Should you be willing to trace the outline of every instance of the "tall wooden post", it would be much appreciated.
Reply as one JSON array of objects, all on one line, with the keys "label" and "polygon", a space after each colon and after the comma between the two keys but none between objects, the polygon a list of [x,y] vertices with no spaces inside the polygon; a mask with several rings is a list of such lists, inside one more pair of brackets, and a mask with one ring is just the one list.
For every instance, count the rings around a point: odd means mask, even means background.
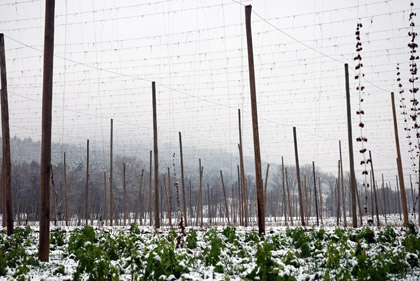
[{"label": "tall wooden post", "polygon": [[224,183],[222,170],[220,170],[220,173],[222,186],[224,198],[225,207],[227,220],[229,225],[230,225],[229,213],[229,209],[228,208],[226,195]]},{"label": "tall wooden post", "polygon": [[[202,228],[203,224],[203,205],[202,192],[202,188],[203,172],[203,168],[201,164],[201,159],[199,159],[199,163],[200,183],[199,189],[200,188],[199,192],[199,196],[197,212],[199,209],[200,215],[200,225]],[[198,218],[198,211],[197,213],[197,220]]]},{"label": "tall wooden post", "polygon": [[285,172],[286,182],[288,200],[289,214],[291,220],[291,224],[293,227],[293,208],[291,202],[290,195],[290,191],[289,187],[288,180],[287,168],[285,168]]},{"label": "tall wooden post", "polygon": [[302,226],[305,226],[303,199],[302,187],[301,186],[300,173],[299,162],[298,153],[297,138],[296,131],[296,127],[293,127],[294,144],[295,150],[296,171],[298,187],[299,199],[300,214],[301,218],[301,222]]},{"label": "tall wooden post", "polygon": [[127,214],[127,202],[126,185],[126,166],[124,162],[123,164],[123,205],[124,203],[123,208],[124,212],[123,225],[126,226]]},{"label": "tall wooden post", "polygon": [[323,199],[322,195],[321,182],[319,177],[318,179],[318,185],[320,197],[320,213],[321,223],[323,226]]},{"label": "tall wooden post", "polygon": [[152,153],[154,152],[150,151],[150,160],[149,177],[149,198],[148,202],[149,210],[149,225],[152,226],[152,177],[153,179],[152,174]]},{"label": "tall wooden post", "polygon": [[248,217],[247,198],[246,194],[245,175],[244,169],[243,148],[242,139],[241,118],[241,113],[239,108],[238,111],[238,117],[239,139],[239,145],[238,145],[240,157],[240,185],[241,187],[240,192],[242,196],[241,197],[241,204],[242,214],[241,212],[242,220],[244,226],[248,226]]},{"label": "tall wooden post", "polygon": [[248,54],[249,76],[250,82],[251,104],[254,144],[255,171],[256,173],[257,201],[258,203],[258,221],[259,233],[265,233],[265,222],[263,206],[263,186],[261,166],[260,144],[259,140],[258,117],[257,109],[256,88],[254,68],[253,47],[252,41],[251,20],[252,5],[248,5],[245,7],[246,23],[247,44]]},{"label": "tall wooden post", "polygon": [[[240,225],[243,225],[243,204],[241,190],[241,175],[239,165],[237,165],[237,172],[238,180],[237,178],[238,192],[238,206],[239,222]],[[240,152],[240,145],[238,145],[239,149]]]},{"label": "tall wooden post", "polygon": [[137,198],[136,211],[135,218],[135,222],[139,216],[139,226],[140,225],[142,224],[142,215],[138,215],[141,207],[142,209],[143,207],[143,205],[141,201],[141,195],[142,185],[144,173],[144,169],[142,169],[140,181],[139,190]]},{"label": "tall wooden post", "polygon": [[315,167],[314,162],[312,162],[313,170],[314,187],[315,206],[316,210],[317,223],[317,227],[319,225],[318,208],[318,199],[317,195],[316,180]]},{"label": "tall wooden post", "polygon": [[44,42],[44,60],[43,83],[42,125],[41,163],[40,174],[40,219],[39,248],[38,257],[40,261],[49,261],[50,207],[50,190],[49,186],[51,158],[51,140],[52,118],[53,79],[54,38],[55,0],[46,0]]},{"label": "tall wooden post", "polygon": [[309,209],[308,207],[310,203],[310,201],[308,197],[308,190],[306,182],[306,174],[305,176],[304,174],[303,196],[303,206],[305,206],[305,213],[306,225],[310,224],[309,223]]},{"label": "tall wooden post", "polygon": [[289,225],[287,223],[287,202],[286,198],[285,183],[285,174],[283,156],[282,157],[282,180],[283,198],[283,208],[285,223],[285,225]]},{"label": "tall wooden post", "polygon": [[[169,210],[170,208],[169,215],[170,225],[172,226],[171,222],[172,214],[172,197],[171,182],[170,173],[170,169],[168,166],[168,176],[167,174],[168,180],[168,187],[169,203]],[[187,219],[186,217],[185,220]]]},{"label": "tall wooden post", "polygon": [[374,175],[373,162],[371,154],[371,151],[369,151],[369,157],[371,166],[372,184],[374,195],[375,204],[375,208],[377,220],[377,225],[379,228],[380,224],[378,208],[377,194],[376,189],[376,185]]},{"label": "tall wooden post", "polygon": [[88,201],[89,196],[88,192],[89,178],[89,140],[87,140],[87,160],[86,173],[86,177],[85,194],[85,221],[86,219],[85,225],[88,225],[88,214],[89,212],[88,207],[89,203],[88,205],[89,199]]},{"label": "tall wooden post", "polygon": [[163,176],[164,187],[165,191],[167,208],[166,208],[168,220],[169,222],[169,226],[172,227],[172,223],[171,218],[172,217],[171,210],[171,204],[169,203],[169,199],[168,190],[166,182],[166,177],[164,174]]},{"label": "tall wooden post", "polygon": [[266,217],[267,209],[267,188],[268,178],[269,168],[270,166],[268,162],[267,164],[266,175],[265,179],[264,188],[264,218]]},{"label": "tall wooden post", "polygon": [[106,172],[104,172],[104,222],[106,226],[108,224],[107,213],[108,212],[107,207],[107,193],[106,189],[107,191],[106,182],[107,182],[106,177]]},{"label": "tall wooden post", "polygon": [[342,161],[338,160],[338,174],[336,182],[336,188],[337,186],[336,193],[336,200],[337,206],[336,219],[336,223],[338,227],[339,225],[339,221],[341,220],[340,205],[340,186],[341,180],[340,182],[341,175],[340,171],[341,167],[340,162]]},{"label": "tall wooden post", "polygon": [[1,83],[1,124],[3,140],[3,162],[4,176],[5,176],[2,188],[6,191],[3,194],[4,198],[3,203],[6,203],[3,206],[3,217],[6,213],[7,236],[13,235],[13,212],[12,189],[12,166],[10,158],[10,141],[9,118],[9,103],[7,95],[7,86],[6,63],[6,58],[4,44],[4,38],[3,33],[0,33],[0,61]]},{"label": "tall wooden post", "polygon": [[6,211],[6,194],[5,179],[4,181],[5,175],[4,177],[5,169],[5,159],[3,155],[3,157],[1,171],[1,180],[0,178],[2,193],[2,216],[3,214],[2,221],[2,226],[5,227],[6,227],[7,214]]},{"label": "tall wooden post", "polygon": [[156,97],[156,92],[155,83],[153,80],[152,85],[152,94],[153,116],[153,121],[154,143],[154,175],[155,205],[155,227],[156,229],[160,228],[159,204],[159,174],[158,147],[158,143],[157,124],[157,120]]},{"label": "tall wooden post", "polygon": [[396,111],[395,105],[394,94],[395,93],[391,93],[392,109],[393,116],[394,130],[395,139],[397,154],[397,164],[398,174],[399,184],[401,195],[401,199],[402,207],[403,211],[404,225],[406,225],[408,221],[408,211],[406,195],[405,188],[403,170],[402,165],[400,148],[398,130]]},{"label": "tall wooden post", "polygon": [[110,140],[110,178],[109,176],[110,186],[110,226],[113,226],[113,217],[114,219],[113,213],[114,215],[113,208],[114,208],[113,201],[113,119],[111,119],[111,123]]},{"label": "tall wooden post", "polygon": [[2,122],[3,150],[3,156],[5,167],[4,166],[5,179],[4,183],[5,193],[6,212],[7,228],[7,232],[9,236],[13,234],[14,230],[13,225],[13,220],[14,216],[13,213],[12,190],[11,167],[10,137],[9,122],[8,97],[7,84],[6,65],[5,52],[4,39],[4,35],[0,33],[0,61],[1,83],[1,118]]},{"label": "tall wooden post", "polygon": [[343,166],[342,155],[341,144],[341,140],[339,140],[339,144],[340,162],[340,167],[341,175],[340,173],[341,183],[341,189],[342,203],[342,207],[344,223],[344,227],[347,227],[347,221],[345,201],[345,194],[344,177]]},{"label": "tall wooden post", "polygon": [[207,218],[208,218],[207,220],[209,225],[213,224],[212,223],[212,209],[211,204],[210,189],[208,181],[207,183],[207,192],[208,190],[207,195]]},{"label": "tall wooden post", "polygon": [[64,185],[64,207],[65,223],[67,227],[68,225],[68,206],[67,195],[68,197],[67,190],[67,185],[66,168],[66,152],[64,152],[64,167],[63,171]]},{"label": "tall wooden post", "polygon": [[401,220],[402,220],[401,213],[400,201],[401,197],[400,195],[399,182],[397,174],[396,176],[396,180],[397,196],[397,203],[398,211],[400,219]]},{"label": "tall wooden post", "polygon": [[186,206],[186,202],[185,187],[184,178],[183,159],[182,140],[181,132],[179,132],[179,136],[180,152],[181,171],[182,190],[183,202],[183,212],[185,220],[185,226],[187,226],[187,221]]},{"label": "tall wooden post", "polygon": [[348,133],[349,151],[350,173],[350,186],[351,196],[352,218],[352,226],[357,228],[357,223],[356,200],[356,183],[354,167],[353,144],[352,134],[351,113],[350,94],[349,79],[348,68],[348,64],[345,64],[345,79],[346,93],[347,115]]}]

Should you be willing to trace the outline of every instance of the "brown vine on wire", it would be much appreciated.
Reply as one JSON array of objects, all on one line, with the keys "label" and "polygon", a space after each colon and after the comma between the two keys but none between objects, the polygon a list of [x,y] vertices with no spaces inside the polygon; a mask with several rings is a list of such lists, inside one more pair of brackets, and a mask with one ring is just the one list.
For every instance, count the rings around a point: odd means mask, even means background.
[{"label": "brown vine on wire", "polygon": [[363,50],[360,33],[360,29],[364,26],[360,23],[357,23],[356,32],[355,31],[356,41],[356,49],[357,55],[353,58],[356,63],[355,70],[359,73],[354,77],[357,82],[356,90],[358,91],[359,97],[359,107],[356,113],[359,117],[360,136],[356,138],[356,141],[361,143],[361,149],[358,151],[363,155],[363,159],[360,164],[363,168],[362,175],[364,175],[365,177],[363,185],[365,187],[369,187],[369,184],[367,182],[366,177],[368,175],[367,166],[370,162],[370,158],[366,160],[366,154],[367,150],[364,145],[368,140],[367,138],[363,136],[363,129],[365,125],[362,120],[362,116],[366,113],[365,112],[362,107],[362,104],[364,100],[364,92],[365,88],[362,84],[361,78],[364,77],[364,73],[362,71],[363,66],[361,52]]},{"label": "brown vine on wire", "polygon": [[[418,107],[419,103],[416,97],[416,95],[419,89],[416,85],[416,81],[418,80],[417,71],[417,61],[420,59],[417,53],[418,45],[416,42],[417,32],[414,31],[415,24],[414,19],[416,17],[416,13],[413,10],[414,2],[410,2],[411,10],[409,17],[410,26],[411,30],[407,33],[410,38],[410,42],[408,44],[410,51],[409,68],[411,76],[409,79],[410,86],[411,85],[409,90],[412,96],[410,100],[412,106],[410,109],[411,112],[410,117],[413,123],[411,128],[415,130],[415,134],[417,141],[413,144],[416,152],[416,156],[419,157],[420,135],[419,129],[420,127],[417,121],[417,118],[420,113]],[[417,174],[416,164],[413,160],[413,168]]]},{"label": "brown vine on wire", "polygon": [[401,115],[403,116],[404,126],[404,130],[406,133],[406,138],[408,142],[409,149],[408,151],[410,154],[410,159],[412,162],[412,166],[414,169],[415,165],[415,157],[413,154],[414,151],[413,144],[411,137],[411,128],[409,127],[408,120],[409,122],[406,103],[405,105],[404,89],[402,84],[400,74],[401,76],[400,67],[398,63],[396,67],[397,82],[399,90],[398,91],[400,98],[399,100],[400,102],[399,108],[401,109]]}]

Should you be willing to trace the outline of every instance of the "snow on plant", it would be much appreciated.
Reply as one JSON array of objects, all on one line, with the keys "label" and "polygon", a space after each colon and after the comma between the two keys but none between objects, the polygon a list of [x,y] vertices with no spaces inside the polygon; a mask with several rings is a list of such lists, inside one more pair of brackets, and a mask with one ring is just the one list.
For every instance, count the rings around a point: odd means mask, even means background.
[{"label": "snow on plant", "polygon": [[149,227],[139,228],[133,224],[129,227],[107,228],[95,228],[88,226],[81,228],[54,229],[51,233],[51,259],[49,263],[37,263],[37,231],[28,227],[24,228],[18,227],[14,235],[9,238],[4,230],[0,232],[0,279],[4,276],[18,280],[60,279],[85,280],[201,280],[205,279],[224,280],[361,280],[394,280],[415,279],[420,276],[420,270],[418,258],[420,254],[420,236],[417,226],[409,222],[408,227],[400,228],[388,226],[380,230],[368,228],[352,229],[316,228],[312,229],[275,227],[267,229],[267,235],[260,235],[248,228],[211,228],[204,232],[190,227],[181,242],[180,247],[176,248],[177,232],[173,229],[163,229],[164,233],[154,233]]}]

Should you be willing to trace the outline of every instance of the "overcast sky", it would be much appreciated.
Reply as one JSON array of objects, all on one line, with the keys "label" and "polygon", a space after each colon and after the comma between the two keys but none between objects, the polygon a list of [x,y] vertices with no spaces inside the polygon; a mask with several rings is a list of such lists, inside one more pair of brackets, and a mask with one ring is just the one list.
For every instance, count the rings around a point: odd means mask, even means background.
[{"label": "overcast sky", "polygon": [[[366,1],[323,0],[319,1],[245,1],[241,3],[225,0],[203,1],[184,0],[142,1],[56,0],[53,130],[53,141],[85,146],[86,139],[90,139],[92,148],[108,153],[110,118],[114,118],[116,151],[147,158],[152,142],[151,80],[157,82],[159,141],[178,151],[178,131],[183,133],[184,146],[223,149],[232,153],[218,161],[230,161],[234,170],[237,162],[238,127],[237,108],[243,112],[243,138],[245,155],[253,156],[253,150],[244,9],[243,4],[253,4],[252,24],[262,160],[278,164],[283,156],[287,164],[294,164],[292,127],[297,126],[300,160],[302,164],[314,162],[324,171],[337,172],[338,141],[342,140],[344,168],[348,171],[348,156],[344,74],[344,63],[350,64],[350,73],[354,139],[360,135],[358,111],[359,101],[354,74],[356,47],[355,31],[357,22],[362,23],[361,35],[365,94],[362,106],[365,113],[363,135],[369,138],[365,148],[372,151],[376,174],[385,173],[385,180],[395,184],[396,154],[389,92],[397,90],[396,64],[400,63],[402,82],[409,102],[409,24],[410,0]],[[11,135],[39,140],[41,135],[42,68],[45,1],[1,0],[0,5],[0,32],[5,33]],[[406,176],[413,172],[403,119],[398,107],[400,139]],[[354,140],[357,180],[362,182],[361,145]],[[420,26],[420,15],[414,21]],[[163,159],[173,155],[161,155]]]}]

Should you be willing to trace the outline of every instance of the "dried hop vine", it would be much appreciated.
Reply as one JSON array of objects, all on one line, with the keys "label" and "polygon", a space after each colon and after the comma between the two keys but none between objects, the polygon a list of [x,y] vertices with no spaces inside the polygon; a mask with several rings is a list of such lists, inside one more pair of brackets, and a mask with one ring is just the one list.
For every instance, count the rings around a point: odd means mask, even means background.
[{"label": "dried hop vine", "polygon": [[[356,49],[357,55],[353,58],[356,63],[355,69],[358,73],[354,77],[357,83],[356,89],[359,95],[359,107],[356,113],[359,117],[360,136],[356,138],[356,141],[361,143],[361,148],[359,151],[363,156],[363,160],[359,163],[365,168],[362,172],[363,175],[369,175],[366,167],[369,162],[369,158],[367,161],[365,154],[367,150],[363,145],[369,140],[363,136],[363,129],[365,125],[362,120],[362,117],[365,113],[362,107],[362,104],[364,100],[364,92],[365,88],[362,84],[362,77],[364,77],[364,73],[362,71],[363,66],[361,52],[363,50],[362,41],[361,43],[360,29],[364,26],[360,23],[357,23],[356,32],[355,31],[356,41]],[[365,180],[363,186],[369,187]]]},{"label": "dried hop vine", "polygon": [[416,95],[419,89],[416,85],[416,81],[418,80],[417,71],[418,73],[417,62],[420,59],[417,53],[418,45],[415,41],[418,34],[414,30],[415,25],[414,18],[416,17],[416,13],[412,9],[414,5],[414,2],[410,2],[411,10],[409,17],[409,19],[411,30],[407,33],[410,38],[410,42],[407,44],[410,49],[410,57],[409,61],[410,61],[409,67],[411,76],[409,79],[409,83],[411,84],[410,90],[409,90],[412,95],[410,101],[412,105],[410,109],[411,112],[410,117],[413,122],[412,129],[416,130],[415,131],[415,135],[418,141],[414,145],[417,152],[417,156],[419,156],[419,151],[418,151],[420,140],[420,134],[419,129],[420,127],[417,121],[417,117],[420,113],[418,109],[419,102],[416,97]]}]

